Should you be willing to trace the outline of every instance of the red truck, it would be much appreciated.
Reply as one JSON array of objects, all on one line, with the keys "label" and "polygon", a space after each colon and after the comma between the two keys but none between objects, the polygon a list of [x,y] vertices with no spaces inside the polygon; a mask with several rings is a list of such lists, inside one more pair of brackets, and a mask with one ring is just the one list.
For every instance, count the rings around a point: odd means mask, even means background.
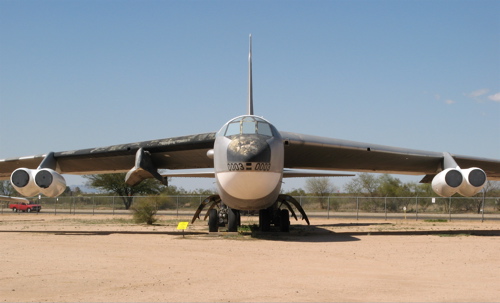
[{"label": "red truck", "polygon": [[37,204],[33,204],[29,203],[29,204],[22,202],[23,203],[19,203],[9,204],[9,208],[10,208],[15,212],[21,211],[24,212],[40,212],[41,208],[41,205]]},{"label": "red truck", "polygon": [[20,211],[25,212],[40,212],[41,208],[41,205],[33,203],[31,203],[28,199],[24,198],[16,197],[4,196],[0,195],[0,201],[4,201],[15,202],[10,204],[9,203],[9,208],[16,212]]}]

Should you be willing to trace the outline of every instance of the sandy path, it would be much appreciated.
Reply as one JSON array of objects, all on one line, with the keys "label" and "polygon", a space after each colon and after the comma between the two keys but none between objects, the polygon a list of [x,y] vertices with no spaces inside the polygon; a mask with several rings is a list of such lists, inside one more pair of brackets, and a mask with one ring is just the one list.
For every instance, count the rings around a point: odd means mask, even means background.
[{"label": "sandy path", "polygon": [[[0,301],[35,301],[137,302],[176,301],[277,301],[281,302],[324,301],[434,301],[472,302],[498,301],[500,297],[500,222],[456,222],[438,223],[414,221],[313,220],[314,227],[307,227],[301,222],[293,222],[291,234],[270,233],[263,238],[253,238],[249,235],[223,236],[210,236],[206,234],[207,228],[203,222],[195,223],[184,238],[177,230],[175,222],[162,222],[154,227],[112,222],[105,216],[23,214],[19,215],[3,214],[0,218],[0,236],[2,263],[0,270]],[[452,236],[428,235],[451,232],[463,234]],[[485,236],[465,236],[471,233]]]}]

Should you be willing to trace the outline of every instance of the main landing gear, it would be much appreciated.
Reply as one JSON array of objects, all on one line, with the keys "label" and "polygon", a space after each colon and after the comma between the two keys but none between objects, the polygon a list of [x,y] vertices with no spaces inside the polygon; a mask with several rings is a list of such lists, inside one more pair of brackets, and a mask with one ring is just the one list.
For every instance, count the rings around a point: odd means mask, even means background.
[{"label": "main landing gear", "polygon": [[[271,231],[272,226],[276,227],[283,232],[289,232],[290,226],[290,214],[298,221],[297,217],[292,207],[292,204],[298,210],[308,225],[310,224],[307,215],[299,203],[292,196],[286,195],[279,195],[277,201],[269,208],[259,210],[259,230],[265,232]],[[236,232],[241,223],[241,216],[239,210],[229,208],[222,202],[219,195],[213,195],[208,197],[202,202],[193,216],[192,223],[199,218],[201,211],[208,205],[210,205],[205,215],[204,220],[208,218],[209,232],[217,232],[219,228],[227,225],[227,232]]]}]

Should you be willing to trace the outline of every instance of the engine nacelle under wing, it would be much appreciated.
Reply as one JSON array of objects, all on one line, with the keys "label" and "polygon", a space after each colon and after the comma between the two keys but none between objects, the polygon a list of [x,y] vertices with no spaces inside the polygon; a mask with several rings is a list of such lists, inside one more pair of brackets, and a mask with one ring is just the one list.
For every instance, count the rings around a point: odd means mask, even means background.
[{"label": "engine nacelle under wing", "polygon": [[37,195],[40,191],[39,187],[35,184],[33,170],[25,168],[17,168],[11,175],[10,181],[15,190],[22,195],[27,197],[31,197]]},{"label": "engine nacelle under wing", "polygon": [[37,170],[33,170],[25,168],[18,168],[11,175],[11,183],[16,191],[17,191],[24,196],[31,197],[41,193],[48,197],[56,197],[63,193],[66,188],[66,182],[63,176],[51,169],[45,168]]},{"label": "engine nacelle under wing", "polygon": [[461,195],[469,197],[474,195],[478,193],[483,188],[486,183],[487,179],[486,174],[482,169],[474,167],[474,168],[465,169],[461,170],[464,180],[458,191]]},{"label": "engine nacelle under wing", "polygon": [[443,197],[451,197],[453,194],[458,193],[464,196],[470,197],[478,193],[484,186],[486,182],[486,174],[482,169],[476,168],[463,169],[453,168],[449,168],[444,170],[435,176],[432,181],[432,188],[437,194]]},{"label": "engine nacelle under wing", "polygon": [[66,182],[63,176],[51,169],[45,168],[37,171],[35,178],[35,182],[40,189],[41,193],[48,197],[54,197],[58,196],[64,192],[66,188]]},{"label": "engine nacelle under wing", "polygon": [[443,197],[449,197],[456,193],[463,182],[463,176],[461,172],[457,169],[449,168],[444,170],[435,176],[432,181],[432,187],[435,193]]}]

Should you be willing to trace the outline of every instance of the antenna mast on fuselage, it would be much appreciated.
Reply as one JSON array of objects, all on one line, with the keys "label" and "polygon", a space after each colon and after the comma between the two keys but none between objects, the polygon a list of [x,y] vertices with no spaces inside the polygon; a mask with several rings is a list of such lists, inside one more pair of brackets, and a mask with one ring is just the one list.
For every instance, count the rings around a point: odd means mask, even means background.
[{"label": "antenna mast on fuselage", "polygon": [[252,36],[250,33],[249,40],[249,60],[248,58],[249,69],[248,98],[248,115],[254,115],[253,106],[253,95],[252,76]]}]

